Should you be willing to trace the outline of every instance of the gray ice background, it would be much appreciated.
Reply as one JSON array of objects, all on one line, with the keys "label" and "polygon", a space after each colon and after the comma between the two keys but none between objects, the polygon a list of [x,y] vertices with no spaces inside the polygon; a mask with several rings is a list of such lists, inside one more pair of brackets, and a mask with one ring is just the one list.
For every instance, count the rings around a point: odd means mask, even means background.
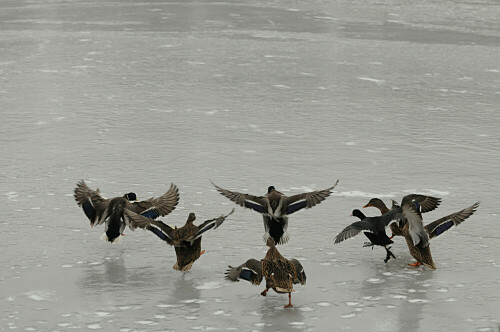
[{"label": "gray ice background", "polygon": [[[375,0],[297,1],[272,0],[242,1],[88,1],[4,0],[0,2],[0,195],[2,211],[0,238],[0,330],[50,331],[83,330],[132,331],[240,330],[249,331],[497,331],[500,323],[500,189],[500,2],[492,0],[418,1]],[[181,226],[192,210],[200,222],[238,208],[220,228],[203,236],[204,254],[185,275],[173,270],[174,251],[148,232],[126,230],[122,245],[111,245],[100,240],[104,227],[92,228],[71,195],[80,178],[110,198],[133,190],[142,199],[163,194],[172,182],[180,187],[180,204],[164,221]],[[222,279],[228,264],[237,265],[251,257],[262,258],[266,252],[260,215],[236,206],[215,191],[209,180],[229,189],[260,195],[272,184],[287,195],[330,187],[338,178],[340,182],[332,196],[313,209],[300,211],[290,217],[290,243],[279,247],[284,256],[300,258],[308,276],[307,286],[296,286],[293,309],[282,309],[288,297],[271,292],[266,299],[258,295],[263,288],[243,282],[231,284]],[[470,219],[430,243],[437,271],[406,266],[412,261],[402,237],[392,246],[397,258],[384,265],[385,251],[361,247],[365,239],[361,235],[334,246],[333,237],[354,219],[348,215],[374,196],[398,200],[411,191],[443,197],[442,207],[424,216],[426,223],[480,201],[480,209]],[[375,216],[373,207],[363,211]]]}]

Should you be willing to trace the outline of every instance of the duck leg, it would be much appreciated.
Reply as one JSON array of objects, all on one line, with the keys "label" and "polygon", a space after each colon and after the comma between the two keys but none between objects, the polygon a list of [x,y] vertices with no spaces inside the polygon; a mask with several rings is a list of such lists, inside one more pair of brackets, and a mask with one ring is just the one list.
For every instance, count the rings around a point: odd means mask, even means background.
[{"label": "duck leg", "polygon": [[391,255],[395,260],[396,258],[390,250],[391,247],[387,248],[385,245],[384,247],[386,250],[386,257],[384,260],[385,264],[386,263],[391,259]]},{"label": "duck leg", "polygon": [[285,308],[289,308],[294,306],[291,304],[291,293],[289,293],[289,302],[288,304],[283,307]]},{"label": "duck leg", "polygon": [[205,250],[203,250],[200,252],[200,256],[205,253]]},{"label": "duck leg", "polygon": [[418,267],[423,264],[418,261],[417,261],[414,263],[408,264],[408,266],[417,267]]},{"label": "duck leg", "polygon": [[269,288],[267,288],[259,294],[263,295],[261,296],[266,296],[268,291],[269,291]]}]

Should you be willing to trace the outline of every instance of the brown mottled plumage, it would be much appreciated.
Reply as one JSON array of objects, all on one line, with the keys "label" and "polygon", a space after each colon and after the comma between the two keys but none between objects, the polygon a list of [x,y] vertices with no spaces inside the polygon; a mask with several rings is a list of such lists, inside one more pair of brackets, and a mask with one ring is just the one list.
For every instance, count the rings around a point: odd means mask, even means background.
[{"label": "brown mottled plumage", "polygon": [[266,289],[260,294],[266,296],[269,289],[273,289],[277,293],[289,293],[289,302],[284,308],[293,307],[291,300],[291,294],[294,290],[292,285],[299,283],[305,286],[306,280],[306,276],[303,268],[299,261],[295,259],[288,260],[282,256],[276,248],[276,244],[273,238],[269,237],[266,243],[269,247],[265,257],[260,261],[252,259],[237,267],[230,267],[226,272],[226,279],[233,281],[238,281],[241,279],[249,281],[255,285],[259,285],[263,277],[266,281]]},{"label": "brown mottled plumage", "polygon": [[[99,189],[95,190],[90,189],[82,179],[77,185],[74,191],[74,197],[80,207],[81,206],[84,212],[89,219],[91,227],[105,223],[106,225],[106,231],[101,238],[112,243],[119,243],[121,240],[120,236],[125,228],[126,224],[124,221],[123,212],[127,209],[137,213],[143,214],[149,218],[155,218],[169,214],[174,210],[179,200],[178,188],[173,183],[165,194],[157,198],[151,198],[140,202],[134,201],[136,197],[134,193],[127,194],[122,197],[116,197],[111,199],[107,199],[101,196]],[[132,229],[131,225],[127,224]]]},{"label": "brown mottled plumage", "polygon": [[190,270],[194,262],[205,252],[201,250],[201,239],[203,233],[211,229],[215,229],[221,225],[227,217],[233,213],[234,209],[228,214],[220,217],[208,220],[198,226],[193,223],[196,218],[195,213],[190,213],[184,226],[179,228],[175,227],[173,228],[165,224],[159,220],[154,220],[140,215],[128,210],[124,211],[126,220],[135,227],[139,227],[149,230],[161,239],[170,245],[174,246],[176,252],[177,260],[173,267],[175,270],[184,271]]},{"label": "brown mottled plumage", "polygon": [[[392,223],[390,226],[392,233],[392,237],[397,236],[404,236],[408,246],[411,255],[417,260],[417,264],[412,264],[412,266],[417,266],[423,264],[432,269],[436,269],[429,246],[423,246],[421,243],[414,245],[411,235],[409,233],[409,223],[402,221],[402,223]],[[424,226],[430,240],[443,233],[455,225],[456,226],[472,215],[479,206],[479,202],[476,203],[466,208],[436,220]],[[381,213],[385,213],[389,210],[383,202],[377,198],[373,198],[365,207],[371,206],[379,209]]]}]

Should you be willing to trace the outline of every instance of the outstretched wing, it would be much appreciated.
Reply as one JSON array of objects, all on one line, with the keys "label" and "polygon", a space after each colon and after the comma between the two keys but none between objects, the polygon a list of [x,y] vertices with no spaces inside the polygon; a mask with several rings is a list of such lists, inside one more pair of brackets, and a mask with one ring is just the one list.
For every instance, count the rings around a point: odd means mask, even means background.
[{"label": "outstretched wing", "polygon": [[404,196],[401,205],[402,205],[407,201],[413,201],[413,200],[417,201],[420,206],[420,212],[423,213],[429,212],[435,209],[439,206],[441,202],[441,198],[437,198],[435,197],[417,194],[409,194],[409,195]]},{"label": "outstretched wing", "polygon": [[219,227],[225,220],[230,215],[234,212],[234,208],[226,215],[221,215],[220,217],[208,220],[199,225],[197,231],[194,235],[187,239],[187,241],[193,241],[202,236],[202,234],[211,229],[215,229]]},{"label": "outstretched wing", "polygon": [[225,279],[235,282],[239,281],[241,279],[251,282],[254,285],[259,285],[263,279],[262,266],[262,261],[254,259],[250,259],[241,265],[237,267],[228,266],[229,268],[225,273]]},{"label": "outstretched wing", "polygon": [[476,203],[464,209],[449,215],[441,218],[425,226],[425,230],[426,229],[431,239],[441,234],[449,229],[453,226],[458,225],[468,218],[475,212],[479,205],[479,202]]},{"label": "outstretched wing", "polygon": [[286,214],[291,214],[295,212],[304,208],[310,208],[320,203],[330,196],[331,192],[335,187],[339,181],[338,179],[332,187],[322,190],[299,194],[284,198],[284,205],[286,208]]},{"label": "outstretched wing", "polygon": [[172,245],[172,228],[159,220],[155,220],[136,213],[130,210],[124,209],[124,215],[125,223],[133,230],[137,227],[149,230],[156,235],[162,240]]},{"label": "outstretched wing", "polygon": [[252,209],[260,213],[265,213],[267,212],[266,208],[265,197],[258,197],[253,195],[235,192],[224,189],[216,185],[212,181],[212,183],[216,188],[218,192],[232,201],[241,206]]},{"label": "outstretched wing", "polygon": [[293,283],[296,284],[300,283],[300,284],[304,285],[306,284],[306,280],[307,278],[304,270],[300,262],[296,259],[293,258],[289,260],[292,265],[294,266],[295,272]]},{"label": "outstretched wing", "polygon": [[102,224],[106,218],[108,214],[106,210],[108,205],[109,199],[103,198],[100,194],[99,189],[95,190],[90,189],[82,179],[77,185],[74,191],[74,197],[77,202],[79,206],[81,206],[84,212],[89,219],[91,226]]},{"label": "outstretched wing", "polygon": [[339,243],[347,239],[355,236],[363,230],[366,230],[374,232],[375,230],[372,223],[367,218],[360,221],[355,222],[346,227],[336,236],[334,244]]},{"label": "outstretched wing", "polygon": [[415,200],[407,198],[409,196],[404,196],[402,204],[402,214],[407,220],[409,224],[409,232],[411,236],[414,245],[421,243],[422,247],[427,247],[429,243],[429,237],[424,227],[422,217],[420,211],[421,207],[416,199]]},{"label": "outstretched wing", "polygon": [[157,198],[152,198],[142,201],[129,204],[130,209],[134,212],[142,215],[148,218],[156,219],[160,216],[165,216],[172,212],[176,207],[179,201],[179,195],[178,188],[172,182],[170,189],[163,195]]}]

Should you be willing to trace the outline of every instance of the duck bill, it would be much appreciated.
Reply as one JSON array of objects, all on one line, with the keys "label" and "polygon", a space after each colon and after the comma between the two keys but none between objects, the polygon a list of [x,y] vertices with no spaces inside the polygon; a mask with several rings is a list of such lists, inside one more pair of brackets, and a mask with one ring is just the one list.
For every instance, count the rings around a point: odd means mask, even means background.
[{"label": "duck bill", "polygon": [[364,206],[363,207],[363,208],[367,208],[372,206],[368,204]]}]

